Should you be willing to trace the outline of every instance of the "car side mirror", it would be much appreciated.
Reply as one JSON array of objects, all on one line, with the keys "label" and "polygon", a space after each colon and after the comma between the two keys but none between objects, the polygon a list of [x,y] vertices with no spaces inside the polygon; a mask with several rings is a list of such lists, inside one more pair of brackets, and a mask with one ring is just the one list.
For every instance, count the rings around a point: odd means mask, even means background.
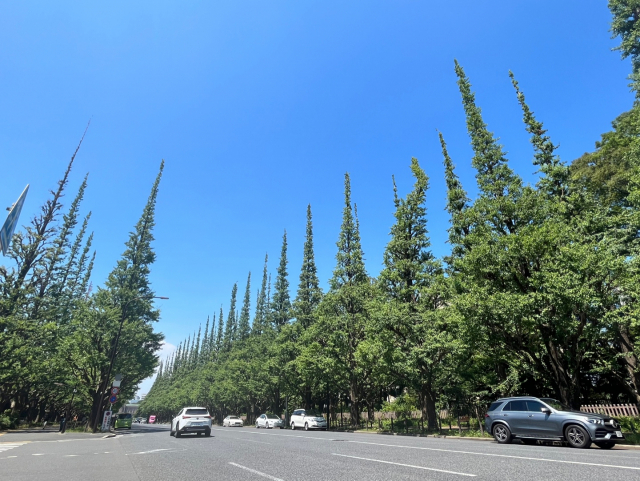
[{"label": "car side mirror", "polygon": [[543,407],[542,409],[541,407],[541,412],[545,414],[550,414],[551,412],[552,411],[548,408]]}]

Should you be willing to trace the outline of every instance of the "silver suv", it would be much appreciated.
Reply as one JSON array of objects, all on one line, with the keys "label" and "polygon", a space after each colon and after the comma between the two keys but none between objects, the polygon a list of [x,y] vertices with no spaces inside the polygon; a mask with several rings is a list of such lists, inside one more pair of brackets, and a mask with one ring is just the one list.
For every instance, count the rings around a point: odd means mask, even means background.
[{"label": "silver suv", "polygon": [[485,424],[487,431],[493,435],[497,442],[504,444],[510,443],[514,438],[518,438],[525,444],[535,444],[538,440],[563,441],[576,448],[589,448],[593,441],[599,448],[610,449],[614,447],[615,443],[624,439],[618,422],[614,419],[604,415],[588,413],[574,410],[558,401],[550,398],[522,397],[510,397],[500,399],[491,404],[485,418]]}]

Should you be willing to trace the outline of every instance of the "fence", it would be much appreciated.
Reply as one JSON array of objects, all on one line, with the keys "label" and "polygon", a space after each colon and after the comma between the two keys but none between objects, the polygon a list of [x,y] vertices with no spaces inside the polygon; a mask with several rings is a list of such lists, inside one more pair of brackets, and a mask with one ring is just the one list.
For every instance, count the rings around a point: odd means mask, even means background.
[{"label": "fence", "polygon": [[625,416],[638,417],[639,414],[637,406],[633,404],[603,404],[601,405],[584,405],[580,407],[580,411],[591,413],[595,413],[604,414],[610,416]]}]

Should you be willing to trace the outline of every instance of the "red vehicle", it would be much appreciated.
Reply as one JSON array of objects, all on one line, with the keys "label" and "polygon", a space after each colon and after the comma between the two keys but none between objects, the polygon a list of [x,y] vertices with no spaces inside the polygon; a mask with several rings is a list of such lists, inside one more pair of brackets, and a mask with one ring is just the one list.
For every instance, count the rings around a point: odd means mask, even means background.
[{"label": "red vehicle", "polygon": [[155,423],[156,420],[156,416],[154,415],[150,415],[148,421],[149,424],[151,424]]}]

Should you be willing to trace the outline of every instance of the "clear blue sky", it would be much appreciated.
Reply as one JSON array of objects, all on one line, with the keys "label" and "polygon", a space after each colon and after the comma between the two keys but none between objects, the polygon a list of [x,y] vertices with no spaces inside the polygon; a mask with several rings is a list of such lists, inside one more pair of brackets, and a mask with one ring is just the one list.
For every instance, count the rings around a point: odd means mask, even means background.
[{"label": "clear blue sky", "polygon": [[476,192],[469,141],[453,68],[454,57],[467,69],[486,121],[507,149],[512,167],[528,182],[535,182],[532,152],[507,72],[512,69],[538,118],[544,121],[566,162],[588,152],[617,115],[632,107],[626,79],[631,63],[621,60],[608,31],[610,16],[604,0],[575,2],[498,0],[446,2],[408,1],[158,1],[148,2],[1,2],[0,31],[0,205],[11,205],[28,182],[32,185],[21,218],[23,224],[37,212],[64,169],[89,119],[91,126],[74,167],[68,201],[86,173],[91,173],[83,211],[91,210],[97,260],[93,276],[94,285],[102,284],[123,250],[128,234],[140,215],[162,157],[167,161],[158,201],[155,230],[157,259],[151,275],[156,294],[171,297],[161,303],[162,319],[157,326],[174,346],[223,306],[227,312],[232,284],[237,281],[242,295],[249,270],[253,273],[253,300],[260,281],[264,256],[268,252],[274,277],[284,228],[289,236],[289,280],[295,297],[304,240],[306,204],[313,205],[316,260],[323,286],[331,276],[342,212],[343,173],[351,173],[353,198],[357,205],[369,274],[378,274],[393,217],[392,173],[403,196],[411,188],[410,157],[416,156],[430,177],[428,216],[434,254],[441,256],[448,252],[442,159],[436,129],[442,130],[466,190]]}]

